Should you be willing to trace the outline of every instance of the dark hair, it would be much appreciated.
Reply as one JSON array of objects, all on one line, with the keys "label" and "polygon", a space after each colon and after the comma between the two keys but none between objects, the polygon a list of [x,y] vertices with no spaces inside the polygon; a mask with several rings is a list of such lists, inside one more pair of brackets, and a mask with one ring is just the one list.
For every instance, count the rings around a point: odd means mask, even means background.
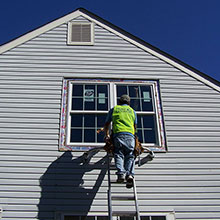
[{"label": "dark hair", "polygon": [[119,104],[122,104],[120,105],[125,104],[131,105],[130,104],[130,97],[127,95],[125,94],[121,96],[119,100]]}]

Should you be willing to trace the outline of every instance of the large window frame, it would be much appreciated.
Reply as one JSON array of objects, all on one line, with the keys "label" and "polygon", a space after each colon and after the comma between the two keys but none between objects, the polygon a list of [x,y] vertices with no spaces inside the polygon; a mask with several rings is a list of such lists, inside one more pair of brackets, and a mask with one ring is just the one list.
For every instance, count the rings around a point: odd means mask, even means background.
[{"label": "large window frame", "polygon": [[[156,143],[143,143],[143,145],[149,148],[154,151],[166,151],[166,142],[164,124],[162,110],[159,88],[159,82],[156,80],[141,80],[107,80],[85,79],[63,79],[63,87],[62,106],[60,126],[60,133],[59,150],[64,151],[68,150],[75,151],[85,151],[95,147],[102,147],[105,142],[99,143],[77,142],[79,143],[70,142],[71,130],[71,114],[103,114],[107,115],[109,109],[115,106],[119,97],[117,97],[117,90],[120,86],[124,86],[128,88],[136,85],[139,89],[147,85],[151,89],[150,93],[152,97],[151,96],[152,107],[152,111],[148,111],[136,110],[137,116],[142,120],[141,124],[142,128],[137,128],[144,133],[143,118],[149,115],[153,116],[155,123],[155,127]],[[84,110],[86,109],[74,110],[72,108],[72,100],[73,98],[72,93],[73,89],[73,85],[107,85],[108,89],[108,108],[102,111],[98,110]],[[96,97],[98,100],[98,95]],[[104,126],[104,120],[103,123]]]}]

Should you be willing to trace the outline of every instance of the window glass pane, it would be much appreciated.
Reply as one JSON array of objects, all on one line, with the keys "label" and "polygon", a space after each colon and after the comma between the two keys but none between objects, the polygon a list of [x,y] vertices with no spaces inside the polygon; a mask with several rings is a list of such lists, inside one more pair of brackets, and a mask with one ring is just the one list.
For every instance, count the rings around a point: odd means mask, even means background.
[{"label": "window glass pane", "polygon": [[141,216],[141,220],[150,220],[150,217],[148,216]]},{"label": "window glass pane", "polygon": [[82,142],[82,130],[80,129],[71,129],[71,133],[70,142]]},{"label": "window glass pane", "polygon": [[117,85],[117,95],[118,99],[121,95],[125,94],[128,94],[127,87],[128,86],[122,85]]},{"label": "window glass pane", "polygon": [[138,99],[131,99],[130,106],[136,111],[141,111],[140,104],[140,100]]},{"label": "window glass pane", "polygon": [[108,216],[97,216],[97,220],[108,220],[109,219]]},{"label": "window glass pane", "polygon": [[153,107],[151,90],[151,86],[145,85],[144,86],[140,85],[141,86],[137,85],[117,85],[117,102],[119,105],[119,100],[120,96],[124,94],[128,94],[130,96],[131,100],[131,106],[134,110],[139,111],[153,111]]},{"label": "window glass pane", "polygon": [[80,220],[80,216],[71,216],[65,215],[64,218],[64,220]]},{"label": "window glass pane", "polygon": [[141,116],[143,117],[144,133],[144,137],[145,143],[156,143],[155,127],[155,123],[154,116],[152,115],[148,115],[150,116]]},{"label": "window glass pane", "polygon": [[142,117],[139,115],[137,115],[137,135],[139,139],[140,142],[143,143],[143,128]]},{"label": "window glass pane", "polygon": [[138,131],[137,135],[140,142],[143,143],[143,138],[142,129],[137,129],[137,133]]},{"label": "window glass pane", "polygon": [[72,96],[74,97],[78,96],[76,97],[83,97],[83,85],[79,85],[75,84],[77,85],[73,85],[72,90]]},{"label": "window glass pane", "polygon": [[82,114],[72,114],[71,117],[71,127],[73,128],[80,127],[81,129],[82,125]]},{"label": "window glass pane", "polygon": [[95,216],[81,216],[81,219],[79,220],[95,220]]},{"label": "window glass pane", "polygon": [[121,216],[120,219],[121,220],[134,220],[134,217],[125,216]]},{"label": "window glass pane", "polygon": [[100,143],[104,142],[104,132],[100,132],[102,133],[97,134],[97,142]]},{"label": "window glass pane", "polygon": [[95,140],[95,136],[96,132],[95,129],[85,129],[84,132],[84,142],[93,142],[94,144]]},{"label": "window glass pane", "polygon": [[139,86],[129,86],[129,96],[132,98],[138,98],[139,100]]},{"label": "window glass pane", "polygon": [[98,114],[97,117],[97,128],[99,129],[103,127],[104,126],[107,115],[108,114]]},{"label": "window glass pane", "polygon": [[149,86],[143,86],[139,87],[141,88],[141,98],[142,104],[141,102],[142,106],[142,111],[153,111],[152,96],[151,91],[151,87]]},{"label": "window glass pane", "polygon": [[95,115],[93,114],[85,114],[84,117],[84,127],[86,128],[90,127],[94,128],[95,126]]},{"label": "window glass pane", "polygon": [[154,131],[155,127],[155,122],[154,115],[145,115],[140,117],[144,118],[143,119],[143,124],[144,128],[152,128]]},{"label": "window glass pane", "polygon": [[[85,100],[85,109],[83,110],[95,110],[95,101],[89,102]],[[94,98],[94,100],[95,100],[95,99]]]},{"label": "window glass pane", "polygon": [[95,89],[96,85],[94,84],[86,84],[85,87],[85,89],[93,90],[94,92],[95,95]]},{"label": "window glass pane", "polygon": [[140,101],[139,90],[139,86],[129,86],[129,95],[131,99],[131,106],[134,110],[138,111],[142,110],[140,108]]},{"label": "window glass pane", "polygon": [[[139,140],[142,142],[140,143],[156,143],[157,139],[156,138],[156,132],[155,119],[154,115],[137,115],[138,123],[137,127]],[[144,134],[144,138],[143,136]]]},{"label": "window glass pane", "polygon": [[95,89],[95,85],[85,85],[84,92],[83,91],[84,97],[84,110],[95,110],[95,101],[96,97],[95,96],[96,92]]},{"label": "window glass pane", "polygon": [[72,110],[82,110],[83,108],[83,98],[72,98]]},{"label": "window glass pane", "polygon": [[166,216],[152,216],[152,220],[166,220]]},{"label": "window glass pane", "polygon": [[143,127],[142,124],[142,116],[138,115],[137,116],[137,128],[142,128]]},{"label": "window glass pane", "polygon": [[97,88],[97,97],[98,95],[97,102],[97,110],[108,110],[108,96],[107,85],[98,85]]},{"label": "window glass pane", "polygon": [[146,102],[142,99],[142,111],[153,111],[152,98],[151,101],[147,102]]}]

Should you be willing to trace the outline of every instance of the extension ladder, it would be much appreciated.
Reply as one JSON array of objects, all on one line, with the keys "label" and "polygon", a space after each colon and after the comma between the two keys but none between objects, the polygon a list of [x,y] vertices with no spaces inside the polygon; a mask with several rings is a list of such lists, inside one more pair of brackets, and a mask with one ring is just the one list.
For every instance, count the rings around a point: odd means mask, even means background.
[{"label": "extension ladder", "polygon": [[[135,178],[133,180],[133,187],[130,189],[126,189],[126,187],[124,183],[117,183],[116,180],[114,181],[111,180],[111,171],[113,167],[115,171],[115,166],[111,166],[112,157],[113,156],[108,153],[107,152],[108,176],[108,208],[109,220],[113,220],[113,216],[121,216],[132,217],[136,217],[136,220],[141,220],[140,215],[138,203],[137,191],[136,187]],[[133,210],[126,211],[122,210],[113,210],[113,201],[133,201]],[[99,147],[90,150],[84,153],[82,158],[82,162],[85,163],[93,154],[94,153],[104,149],[103,147]],[[129,194],[130,195],[122,196],[113,195],[112,190],[112,185],[117,186],[121,188],[121,192],[125,192],[125,190],[128,190]],[[154,152],[147,148],[146,147],[144,152],[147,152],[150,159],[151,160],[155,157]],[[141,164],[140,155],[138,158],[138,165],[140,166]]]},{"label": "extension ladder", "polygon": [[[111,157],[108,153],[108,208],[109,220],[113,220],[113,216],[121,216],[132,217],[136,216],[136,220],[140,220],[140,216],[138,202],[136,186],[135,179],[134,177],[133,183],[133,187],[129,189],[126,189],[125,184],[126,183],[117,183],[116,181],[112,181],[111,178],[111,172],[112,168],[111,163]],[[114,205],[113,204],[114,201],[132,201],[133,205],[133,210],[127,211],[113,210]],[[120,187],[122,192],[127,192],[126,195],[121,196],[115,195],[113,195],[112,190],[112,185]]]}]

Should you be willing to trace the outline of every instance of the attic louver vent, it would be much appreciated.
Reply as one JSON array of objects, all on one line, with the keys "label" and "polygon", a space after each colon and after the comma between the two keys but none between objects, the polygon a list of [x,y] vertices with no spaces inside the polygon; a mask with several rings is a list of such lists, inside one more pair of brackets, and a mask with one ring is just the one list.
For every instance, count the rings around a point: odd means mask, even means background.
[{"label": "attic louver vent", "polygon": [[68,44],[71,45],[93,45],[94,43],[94,39],[93,41],[94,36],[93,25],[92,23],[78,23],[70,22],[68,25]]}]

